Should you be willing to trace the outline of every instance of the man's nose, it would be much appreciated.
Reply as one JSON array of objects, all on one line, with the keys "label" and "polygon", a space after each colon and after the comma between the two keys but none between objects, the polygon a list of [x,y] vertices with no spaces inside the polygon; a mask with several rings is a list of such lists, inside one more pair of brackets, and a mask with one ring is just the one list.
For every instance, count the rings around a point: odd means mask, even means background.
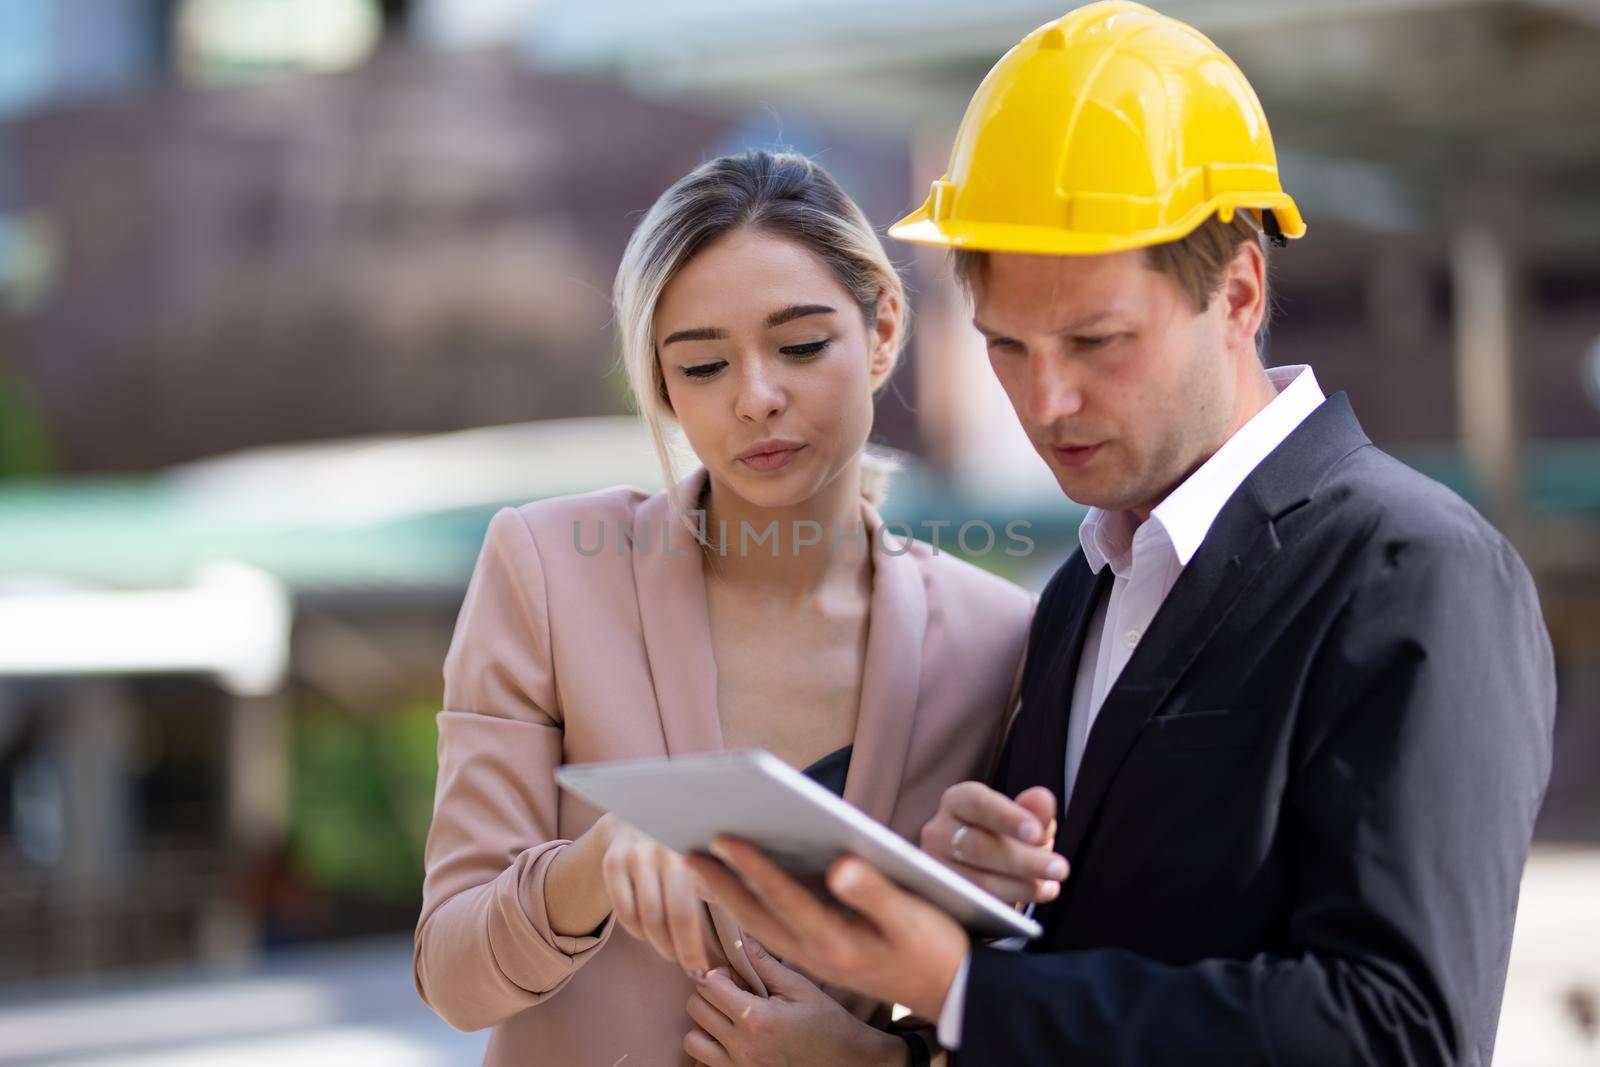
[{"label": "man's nose", "polygon": [[1028,417],[1037,426],[1047,426],[1060,420],[1076,416],[1083,407],[1082,387],[1077,372],[1058,356],[1050,354],[1038,354],[1029,356]]}]

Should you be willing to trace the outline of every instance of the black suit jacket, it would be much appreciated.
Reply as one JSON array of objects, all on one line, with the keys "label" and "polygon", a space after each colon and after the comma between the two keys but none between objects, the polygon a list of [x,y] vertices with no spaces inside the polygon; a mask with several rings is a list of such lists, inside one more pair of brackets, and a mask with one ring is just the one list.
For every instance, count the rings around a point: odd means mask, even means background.
[{"label": "black suit jacket", "polygon": [[[1506,540],[1456,495],[1370,445],[1342,392],[1324,401],[1238,488],[1173,588],[1097,715],[1055,846],[1072,864],[1060,898],[1038,913],[1047,933],[1025,951],[973,950],[959,1065],[1245,1065],[1490,1064],[1522,871],[1549,774],[1555,698],[1551,647],[1529,573]],[[1072,685],[1092,608],[1110,585],[1110,568],[1095,576],[1080,552],[1060,568],[1043,593],[1033,625],[1019,711],[993,783],[1010,796],[1041,783],[1060,795]]]}]

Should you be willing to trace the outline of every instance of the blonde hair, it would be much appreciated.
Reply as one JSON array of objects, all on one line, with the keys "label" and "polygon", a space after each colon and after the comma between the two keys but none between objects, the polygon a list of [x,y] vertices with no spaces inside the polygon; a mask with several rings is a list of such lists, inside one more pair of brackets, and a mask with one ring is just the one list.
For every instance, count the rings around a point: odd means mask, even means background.
[{"label": "blonde hair", "polygon": [[[664,424],[674,416],[656,351],[653,324],[657,301],[677,272],[712,240],[746,226],[795,242],[818,256],[855,300],[869,328],[876,323],[878,299],[888,293],[901,307],[901,323],[893,356],[896,365],[906,334],[906,303],[902,282],[866,216],[825,170],[800,154],[762,150],[711,159],[677,181],[658,198],[633,232],[621,260],[613,288],[613,301],[628,382],[661,464],[669,495],[682,511],[686,502],[676,500],[677,473]],[[888,456],[863,449],[860,495],[875,507],[881,507],[896,462]],[[875,395],[891,376],[894,364],[872,387]]]}]

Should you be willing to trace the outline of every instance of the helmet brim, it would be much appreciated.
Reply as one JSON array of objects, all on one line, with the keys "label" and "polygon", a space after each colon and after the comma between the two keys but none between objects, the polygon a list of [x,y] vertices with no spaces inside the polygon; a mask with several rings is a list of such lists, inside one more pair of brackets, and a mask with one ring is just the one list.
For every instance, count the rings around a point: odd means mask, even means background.
[{"label": "helmet brim", "polygon": [[1085,255],[1108,254],[1182,239],[1218,210],[1271,210],[1285,239],[1303,237],[1308,227],[1292,199],[1285,193],[1217,196],[1168,226],[1131,233],[1093,233],[1062,228],[934,218],[931,201],[893,224],[887,231],[890,237],[910,243],[955,249],[1054,255]]}]

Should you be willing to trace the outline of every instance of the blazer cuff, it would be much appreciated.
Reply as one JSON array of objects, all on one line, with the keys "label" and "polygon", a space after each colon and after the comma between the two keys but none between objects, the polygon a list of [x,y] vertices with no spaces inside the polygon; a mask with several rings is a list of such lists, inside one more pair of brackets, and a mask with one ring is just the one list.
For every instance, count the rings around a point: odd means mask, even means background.
[{"label": "blazer cuff", "polygon": [[550,865],[570,841],[556,839],[526,850],[497,878],[488,923],[489,944],[496,963],[509,980],[532,993],[549,993],[567,981],[609,938],[615,924],[615,913],[610,913],[595,934],[576,936],[558,934],[552,929],[545,905],[545,885]]}]

